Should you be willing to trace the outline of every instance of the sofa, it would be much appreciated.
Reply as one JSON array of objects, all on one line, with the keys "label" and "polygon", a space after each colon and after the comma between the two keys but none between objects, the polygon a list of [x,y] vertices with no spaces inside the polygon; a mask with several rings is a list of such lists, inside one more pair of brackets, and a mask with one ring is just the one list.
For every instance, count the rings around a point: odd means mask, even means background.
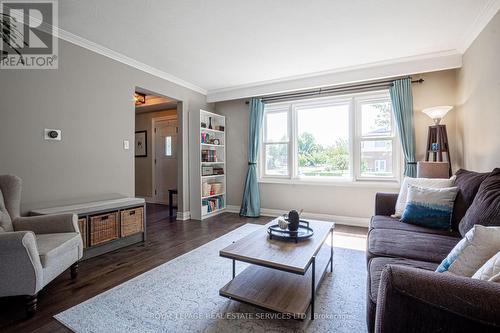
[{"label": "sofa", "polygon": [[[370,221],[367,243],[367,327],[370,332],[500,332],[500,283],[478,280],[435,271],[440,263],[461,239],[460,222],[474,198],[481,183],[488,175],[461,170],[457,174],[457,184],[459,191],[453,213],[451,230],[439,230],[403,223],[391,216],[394,212],[398,194],[388,193],[377,193],[375,200],[375,214]],[[469,180],[475,177],[475,181]]]},{"label": "sofa", "polygon": [[26,311],[29,317],[35,313],[37,306],[37,293],[46,285],[67,269],[70,268],[71,278],[76,279],[79,259],[83,256],[83,245],[77,222],[77,216],[73,214],[64,214],[24,217],[20,216],[21,178],[11,175],[0,175],[0,297],[9,296],[24,296],[26,300]]}]

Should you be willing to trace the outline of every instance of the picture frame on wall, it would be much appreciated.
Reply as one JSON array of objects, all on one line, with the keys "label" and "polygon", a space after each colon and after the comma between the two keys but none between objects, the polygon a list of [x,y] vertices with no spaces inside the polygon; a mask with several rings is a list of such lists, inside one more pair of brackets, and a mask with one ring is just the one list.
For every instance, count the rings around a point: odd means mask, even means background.
[{"label": "picture frame on wall", "polygon": [[146,129],[141,131],[136,131],[135,134],[135,157],[147,157],[147,133]]}]

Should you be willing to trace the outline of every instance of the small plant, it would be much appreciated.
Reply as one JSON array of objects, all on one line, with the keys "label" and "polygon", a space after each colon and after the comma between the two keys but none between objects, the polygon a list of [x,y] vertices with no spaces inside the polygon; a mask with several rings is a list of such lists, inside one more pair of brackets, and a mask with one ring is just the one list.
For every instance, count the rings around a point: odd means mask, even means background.
[{"label": "small plant", "polygon": [[[14,44],[12,40],[21,39],[23,35],[16,27],[13,23],[17,22],[17,20],[9,15],[4,13],[0,13],[0,34],[2,42],[17,53],[21,58],[21,62],[24,63],[22,59],[22,55],[19,51],[19,46]],[[2,49],[1,60],[5,59],[8,55],[8,52]]]}]

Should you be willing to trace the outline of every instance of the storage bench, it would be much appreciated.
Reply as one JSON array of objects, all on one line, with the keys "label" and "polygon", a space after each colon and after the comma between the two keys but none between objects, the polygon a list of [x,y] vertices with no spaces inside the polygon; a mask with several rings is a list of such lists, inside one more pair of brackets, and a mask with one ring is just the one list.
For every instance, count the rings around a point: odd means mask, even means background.
[{"label": "storage bench", "polygon": [[145,215],[146,209],[144,199],[138,198],[120,198],[116,199],[106,200],[55,207],[31,210],[31,215],[45,215],[50,214],[73,213],[78,215],[78,223],[82,237],[84,249],[84,254],[83,259],[87,259],[113,250],[139,242],[146,240],[146,226]]}]

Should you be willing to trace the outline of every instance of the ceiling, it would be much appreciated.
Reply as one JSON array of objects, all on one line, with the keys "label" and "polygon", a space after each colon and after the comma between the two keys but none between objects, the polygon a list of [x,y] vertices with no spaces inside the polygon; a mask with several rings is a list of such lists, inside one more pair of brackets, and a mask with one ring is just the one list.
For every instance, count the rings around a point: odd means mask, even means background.
[{"label": "ceiling", "polygon": [[498,10],[500,0],[494,0],[304,0],[246,0],[186,0],[182,1],[162,0],[67,0],[59,2],[59,25],[62,30],[104,47],[113,53],[157,71],[199,91],[208,92],[259,84],[263,82],[372,64],[394,62],[409,57],[431,57],[435,54],[463,53],[485,24],[486,11]]}]

